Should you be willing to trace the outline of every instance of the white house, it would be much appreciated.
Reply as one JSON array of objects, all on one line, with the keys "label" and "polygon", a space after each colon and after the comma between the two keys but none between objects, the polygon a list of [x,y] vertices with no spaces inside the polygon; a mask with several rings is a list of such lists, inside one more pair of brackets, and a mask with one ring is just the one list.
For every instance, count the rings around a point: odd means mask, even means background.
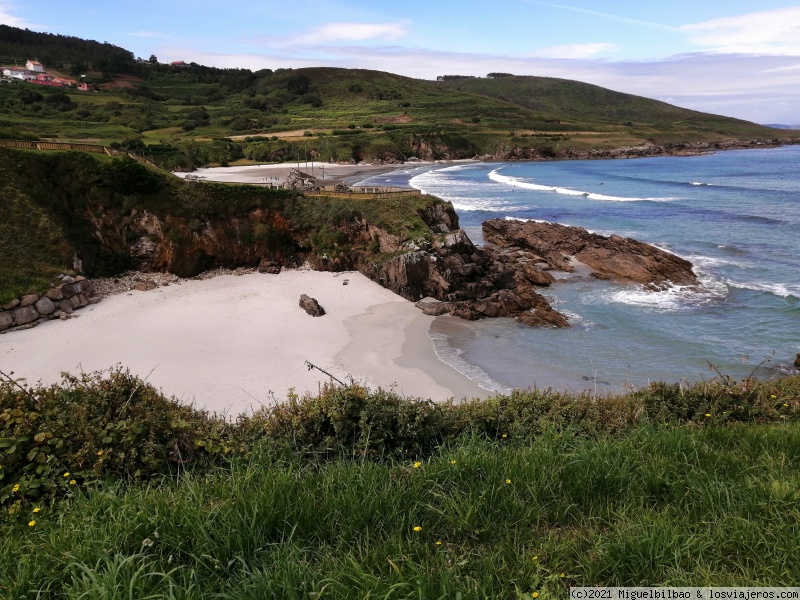
[{"label": "white house", "polygon": [[28,60],[26,63],[26,69],[39,73],[40,72],[44,72],[44,68],[41,62]]},{"label": "white house", "polygon": [[13,67],[5,67],[2,73],[4,77],[10,78],[14,78],[26,81],[36,80],[36,74],[30,70]]}]

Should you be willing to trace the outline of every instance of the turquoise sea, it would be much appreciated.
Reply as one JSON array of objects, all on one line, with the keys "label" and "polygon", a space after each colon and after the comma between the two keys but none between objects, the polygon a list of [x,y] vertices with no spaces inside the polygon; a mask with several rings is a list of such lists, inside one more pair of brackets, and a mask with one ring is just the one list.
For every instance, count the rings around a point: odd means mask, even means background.
[{"label": "turquoise sea", "polygon": [[532,219],[581,226],[606,236],[614,233],[646,241],[692,261],[705,289],[700,292],[676,287],[664,292],[648,292],[639,287],[564,275],[567,280],[543,291],[560,311],[568,315],[573,326],[568,329],[529,329],[508,318],[469,322],[447,317],[437,318],[429,331],[440,357],[485,387],[496,389],[532,386],[579,390],[614,391],[656,380],[679,381],[714,377],[716,369],[737,379],[753,373],[765,378],[791,372],[795,354],[800,352],[800,145],[770,149],[733,151],[694,157],[661,157],[648,159],[440,165],[406,169],[368,179],[369,184],[409,185],[453,202],[463,227],[477,245],[483,243],[480,224],[489,218]]}]

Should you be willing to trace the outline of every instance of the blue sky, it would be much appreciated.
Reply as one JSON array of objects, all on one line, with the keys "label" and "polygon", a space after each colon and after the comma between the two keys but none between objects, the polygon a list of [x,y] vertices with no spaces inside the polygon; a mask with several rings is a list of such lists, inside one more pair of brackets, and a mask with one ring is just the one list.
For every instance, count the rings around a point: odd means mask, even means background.
[{"label": "blue sky", "polygon": [[226,0],[115,0],[0,0],[0,23],[111,42],[146,58],[154,54],[162,61],[182,60],[223,67],[270,68],[330,65],[384,70],[430,80],[441,74],[483,75],[496,71],[574,79],[670,102],[681,106],[766,123],[800,123],[800,3],[780,0],[672,0],[666,1],[592,0],[512,0],[441,2],[414,0],[390,3],[361,0]]}]

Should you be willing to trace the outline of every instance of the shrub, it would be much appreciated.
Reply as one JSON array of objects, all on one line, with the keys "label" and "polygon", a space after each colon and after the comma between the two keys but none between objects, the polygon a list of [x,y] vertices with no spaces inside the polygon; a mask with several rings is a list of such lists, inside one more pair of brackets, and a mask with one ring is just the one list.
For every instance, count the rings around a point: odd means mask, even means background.
[{"label": "shrub", "polygon": [[0,452],[2,468],[0,472],[0,503],[13,509],[32,502],[51,502],[101,477],[111,477],[142,480],[173,472],[203,456],[224,453],[232,449],[226,443],[229,427],[226,422],[166,398],[150,385],[120,368],[115,368],[105,377],[98,373],[75,376],[64,374],[61,385],[31,388],[11,379],[0,381]]}]

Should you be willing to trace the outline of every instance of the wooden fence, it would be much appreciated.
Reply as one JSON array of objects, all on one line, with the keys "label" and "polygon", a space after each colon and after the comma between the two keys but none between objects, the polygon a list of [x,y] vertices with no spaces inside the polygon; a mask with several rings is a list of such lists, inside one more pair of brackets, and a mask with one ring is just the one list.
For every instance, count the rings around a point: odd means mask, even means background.
[{"label": "wooden fence", "polygon": [[30,141],[24,140],[0,140],[0,146],[34,150],[76,151],[98,153],[119,157],[128,157],[141,163],[157,168],[161,168],[155,163],[147,158],[126,150],[122,149],[113,148],[101,145],[81,143],[59,142]]}]

